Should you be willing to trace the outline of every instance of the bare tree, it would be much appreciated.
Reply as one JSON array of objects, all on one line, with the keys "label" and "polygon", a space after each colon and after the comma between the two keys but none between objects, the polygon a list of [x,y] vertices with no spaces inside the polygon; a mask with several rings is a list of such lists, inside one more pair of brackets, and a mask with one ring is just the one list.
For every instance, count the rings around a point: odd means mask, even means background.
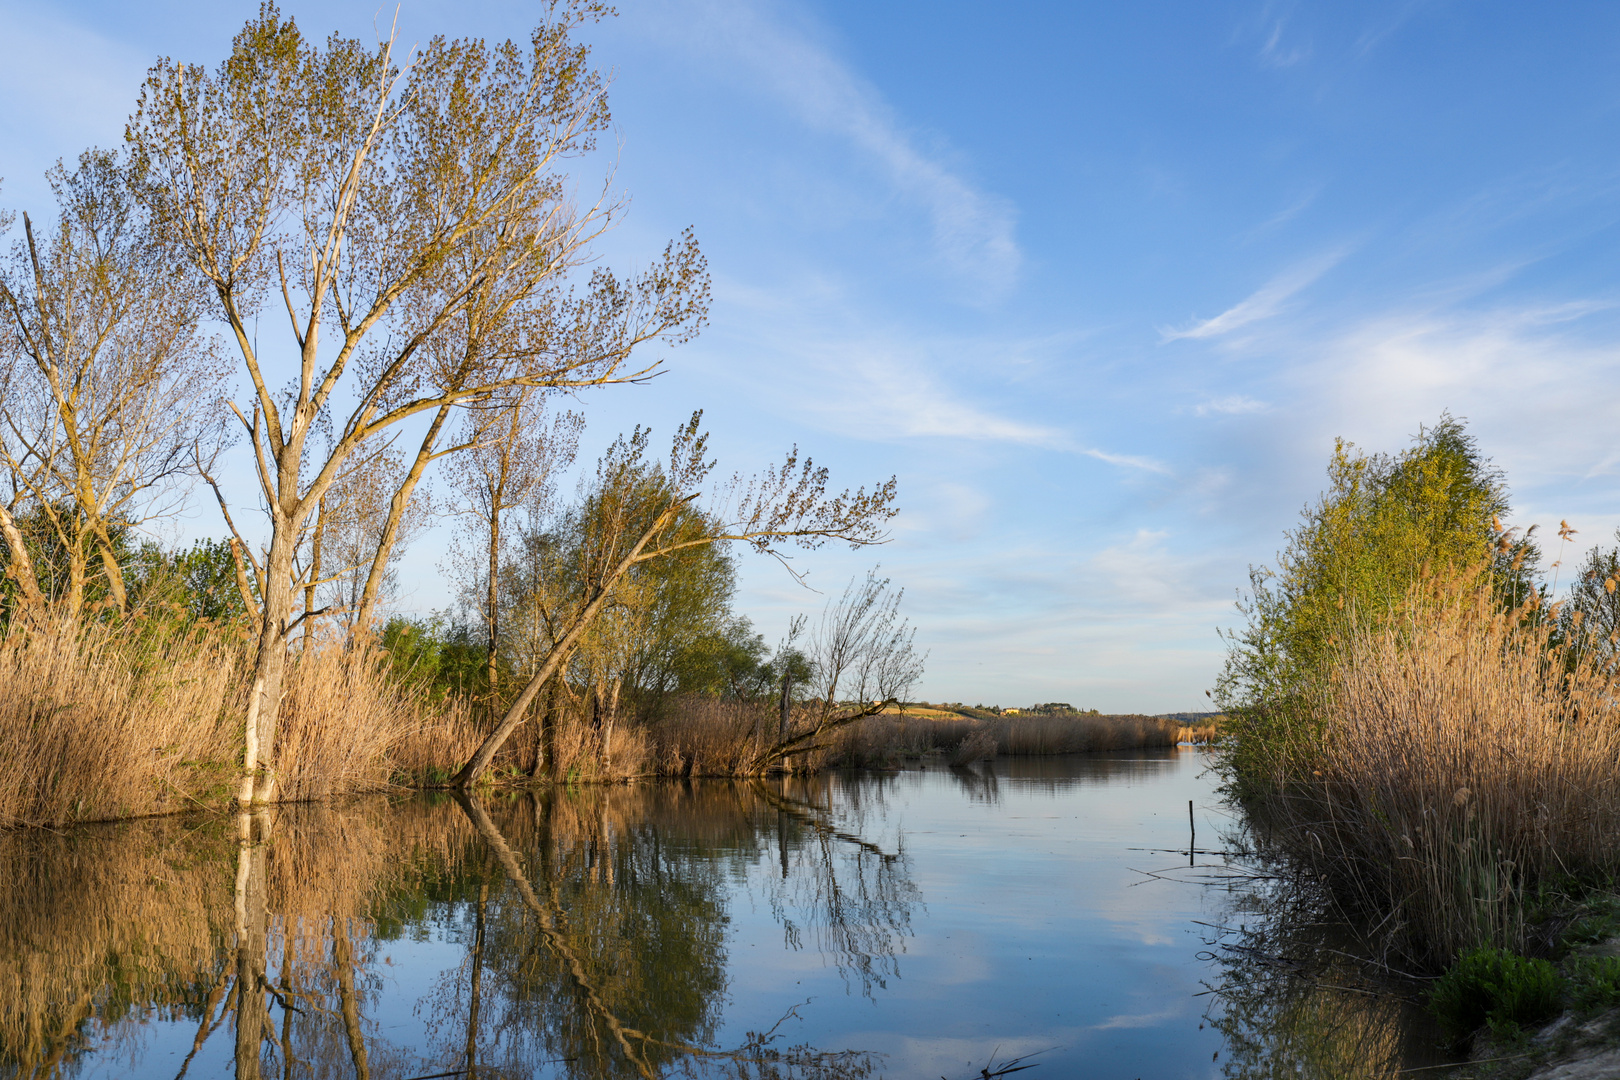
[{"label": "bare tree", "polygon": [[[339,36],[313,45],[268,2],[235,38],[231,55],[215,72],[165,60],[152,69],[126,134],[150,184],[151,204],[182,256],[214,291],[216,313],[229,326],[255,397],[235,413],[248,433],[270,526],[268,550],[256,573],[263,602],[254,683],[247,702],[242,803],[274,797],[277,712],[296,593],[293,553],[312,515],[350,457],[377,435],[420,415],[430,426],[407,482],[434,456],[450,411],[515,387],[583,387],[643,380],[657,364],[631,365],[632,350],[653,338],[679,344],[700,328],[709,296],[704,261],[689,234],[640,276],[621,279],[599,268],[580,292],[564,287],[618,207],[604,198],[584,206],[574,199],[562,165],[589,150],[609,119],[603,81],[571,33],[607,10],[591,0],[552,0],[527,45],[435,38],[402,66],[390,40],[373,48]],[[273,390],[269,356],[259,353],[254,321],[270,303],[284,308],[297,362],[286,398]],[[310,429],[326,411],[348,410],[323,458],[312,456]],[[390,517],[397,521],[410,497],[403,484]]]},{"label": "bare tree", "polygon": [[519,725],[537,693],[567,661],[631,571],[639,565],[700,546],[736,541],[783,560],[785,543],[812,549],[834,539],[858,548],[885,541],[884,526],[894,513],[895,482],[892,478],[869,493],[864,489],[827,495],[828,472],[793,450],[782,464],[746,481],[739,475],[713,493],[715,505],[703,514],[682,513],[705,494],[702,488],[715,463],[707,460],[707,436],[700,431],[701,411],[676,434],[667,472],[655,483],[648,483],[644,457],[648,437],[642,429],[602,459],[596,484],[600,502],[587,524],[589,532],[580,548],[579,585],[571,612],[555,621],[549,651],[493,731],[452,781],[462,789],[477,781],[503,743]]},{"label": "bare tree", "polygon": [[922,674],[926,656],[914,650],[914,631],[898,613],[904,590],[890,591],[890,579],[879,577],[875,569],[860,580],[852,580],[836,603],[829,604],[811,637],[808,652],[814,676],[811,685],[809,717],[797,733],[789,729],[786,685],[783,700],[783,724],[776,743],[760,751],[753,767],[760,772],[786,761],[790,756],[822,748],[819,739],[831,731],[876,714],[901,701]]},{"label": "bare tree", "polygon": [[[336,608],[341,619],[352,629],[365,626],[367,598],[377,602],[393,589],[393,565],[405,544],[429,525],[432,514],[431,502],[420,498],[408,500],[397,517],[392,510],[403,457],[389,446],[349,459],[352,466],[341,471],[317,509],[316,524],[309,537],[309,566],[303,575],[306,590],[305,613],[314,612],[324,586],[326,606]],[[382,538],[391,531],[387,545]]]},{"label": "bare tree", "polygon": [[546,414],[544,396],[530,388],[520,388],[498,400],[493,422],[468,421],[479,428],[464,437],[474,445],[451,462],[449,480],[456,502],[453,509],[464,523],[451,559],[472,572],[462,575],[483,585],[475,603],[486,633],[486,691],[492,711],[498,698],[498,659],[501,642],[501,564],[508,539],[502,527],[511,511],[528,506],[543,510],[554,488],[556,474],[573,463],[584,418],[573,412]]},{"label": "bare tree", "polygon": [[30,216],[23,214],[24,239],[14,246],[0,273],[0,361],[8,372],[0,408],[0,445],[14,498],[0,518],[20,581],[18,508],[25,504],[60,556],[66,584],[56,599],[57,610],[73,619],[83,607],[90,561],[98,558],[111,602],[122,612],[130,605],[121,559],[123,535],[148,519],[175,511],[185,495],[195,459],[213,457],[222,435],[220,396],[223,373],[213,342],[198,330],[206,299],[191,278],[174,268],[154,234],[148,213],[136,196],[139,180],[109,152],[91,150],[70,170],[59,163],[47,176],[60,210],[56,224],[37,237]]}]

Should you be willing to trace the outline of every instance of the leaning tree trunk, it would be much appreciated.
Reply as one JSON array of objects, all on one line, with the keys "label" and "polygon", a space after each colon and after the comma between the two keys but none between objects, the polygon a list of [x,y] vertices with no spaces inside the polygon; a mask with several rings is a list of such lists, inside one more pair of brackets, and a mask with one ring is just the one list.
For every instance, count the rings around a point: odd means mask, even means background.
[{"label": "leaning tree trunk", "polygon": [[562,666],[583,634],[591,626],[611,595],[616,584],[641,558],[642,553],[655,536],[668,526],[685,501],[669,507],[641,536],[619,564],[598,581],[586,605],[574,618],[563,635],[553,646],[538,671],[533,674],[522,691],[503,716],[501,721],[451,783],[454,788],[465,789],[477,781],[506,740],[523,720],[526,711],[542,687]]},{"label": "leaning tree trunk", "polygon": [[13,516],[6,507],[0,505],[0,535],[4,540],[9,555],[6,575],[14,580],[21,594],[23,605],[31,620],[37,625],[43,625],[46,619],[46,601],[39,587],[35,569],[27,549],[25,540]]}]

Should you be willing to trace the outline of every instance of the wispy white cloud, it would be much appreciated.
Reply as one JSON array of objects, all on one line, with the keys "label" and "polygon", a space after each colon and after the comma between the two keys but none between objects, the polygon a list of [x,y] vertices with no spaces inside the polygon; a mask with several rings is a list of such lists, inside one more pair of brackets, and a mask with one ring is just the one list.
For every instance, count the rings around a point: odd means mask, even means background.
[{"label": "wispy white cloud", "polygon": [[1023,257],[1015,235],[1016,213],[1011,201],[979,189],[939,155],[923,151],[879,92],[817,40],[813,28],[793,24],[787,12],[763,0],[690,0],[664,9],[661,17],[651,20],[664,40],[679,40],[698,52],[722,53],[742,66],[749,78],[789,106],[806,126],[844,138],[884,170],[901,195],[924,209],[931,220],[935,255],[951,272],[998,297],[1016,284]]},{"label": "wispy white cloud", "polygon": [[1376,18],[1358,38],[1355,44],[1356,55],[1364,55],[1371,51],[1402,28],[1417,12],[1429,5],[1429,0],[1407,0],[1397,5],[1393,13],[1385,13],[1382,18]]},{"label": "wispy white cloud", "polygon": [[1346,252],[1341,248],[1303,262],[1276,276],[1244,300],[1216,316],[1180,330],[1161,328],[1161,340],[1165,342],[1184,339],[1202,339],[1218,337],[1279,314],[1288,300],[1314,283],[1342,260]]},{"label": "wispy white cloud", "polygon": [[1265,412],[1270,406],[1265,402],[1241,395],[1226,395],[1197,405],[1194,410],[1196,415],[1205,416],[1214,414],[1227,415],[1239,415]]},{"label": "wispy white cloud", "polygon": [[1080,451],[1084,454],[1113,465],[1151,472],[1163,475],[1169,475],[1171,471],[1166,465],[1153,459],[1140,456],[1113,453],[1093,448]]},{"label": "wispy white cloud", "polygon": [[1323,185],[1317,184],[1300,195],[1281,209],[1245,233],[1245,239],[1252,239],[1279,227],[1293,220],[1315,203],[1323,189]]},{"label": "wispy white cloud", "polygon": [[[850,436],[870,439],[945,438],[974,442],[1000,443],[1084,455],[1117,467],[1163,475],[1173,473],[1166,464],[1149,457],[1114,452],[1080,444],[1069,431],[1033,420],[1005,415],[975,403],[941,382],[924,362],[887,350],[877,342],[816,346],[805,350],[811,359],[801,369],[813,378],[808,393],[795,399],[797,407],[815,412]],[[836,385],[836,393],[817,392],[816,386]],[[835,370],[837,379],[817,378],[817,374]]]},{"label": "wispy white cloud", "polygon": [[1273,22],[1260,51],[1260,58],[1267,66],[1281,68],[1294,66],[1308,59],[1312,53],[1309,44],[1293,44],[1286,40],[1286,19],[1279,18]]}]

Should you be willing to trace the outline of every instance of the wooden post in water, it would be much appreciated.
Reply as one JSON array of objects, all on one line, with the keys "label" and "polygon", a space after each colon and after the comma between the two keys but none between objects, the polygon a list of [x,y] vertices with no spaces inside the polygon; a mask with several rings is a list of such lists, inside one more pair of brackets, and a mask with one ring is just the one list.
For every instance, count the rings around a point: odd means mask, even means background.
[{"label": "wooden post in water", "polygon": [[1188,806],[1190,835],[1189,844],[1189,866],[1194,865],[1194,853],[1196,845],[1196,828],[1194,818],[1194,805],[1193,800],[1189,800]]}]

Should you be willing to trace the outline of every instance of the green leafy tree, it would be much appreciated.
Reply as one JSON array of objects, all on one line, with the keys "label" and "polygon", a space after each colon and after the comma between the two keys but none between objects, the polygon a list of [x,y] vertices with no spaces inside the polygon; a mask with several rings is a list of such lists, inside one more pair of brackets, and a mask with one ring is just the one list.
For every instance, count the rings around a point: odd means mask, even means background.
[{"label": "green leafy tree", "polygon": [[1329,487],[1288,537],[1275,569],[1250,567],[1251,592],[1239,605],[1248,625],[1227,634],[1228,654],[1214,697],[1232,719],[1227,764],[1239,784],[1300,730],[1293,707],[1328,677],[1338,641],[1352,618],[1380,620],[1398,613],[1410,586],[1422,575],[1475,566],[1489,559],[1495,589],[1504,607],[1520,603],[1536,591],[1537,548],[1528,534],[1520,536],[1500,525],[1510,508],[1503,473],[1484,456],[1462,422],[1444,413],[1435,426],[1422,428],[1410,447],[1397,454],[1365,454],[1338,440],[1328,468]]}]

